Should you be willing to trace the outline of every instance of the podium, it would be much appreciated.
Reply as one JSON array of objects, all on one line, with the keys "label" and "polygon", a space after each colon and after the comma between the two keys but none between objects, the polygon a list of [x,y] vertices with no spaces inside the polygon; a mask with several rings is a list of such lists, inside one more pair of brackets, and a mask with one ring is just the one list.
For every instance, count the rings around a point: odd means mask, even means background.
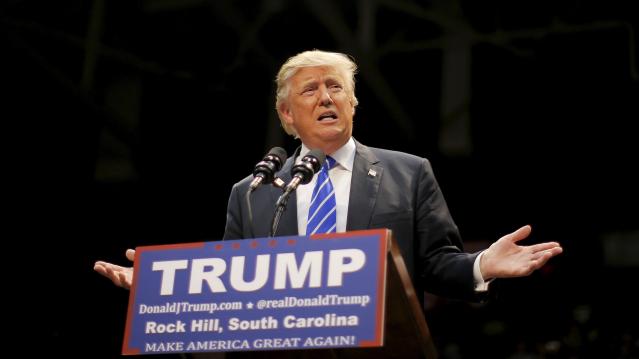
[{"label": "podium", "polygon": [[[375,276],[381,284],[385,276],[385,286],[378,286],[379,304],[373,317],[378,318],[375,331],[380,334],[383,326],[383,345],[379,347],[381,340],[381,334],[375,342],[359,342],[360,347],[304,348],[265,350],[203,352],[192,353],[187,356],[194,359],[241,358],[303,358],[307,359],[326,358],[366,359],[371,358],[422,358],[429,359],[436,358],[437,354],[416,293],[398,246],[389,229],[377,229],[377,230],[357,231],[335,234],[314,236],[309,239],[302,236],[300,242],[305,246],[313,246],[313,253],[317,253],[317,249],[328,248],[339,244],[330,238],[341,238],[353,241],[344,243],[360,243],[366,246],[377,246],[376,257],[379,261],[377,265],[372,264],[378,271]],[[136,327],[132,324],[131,315],[135,310],[135,290],[132,290],[123,353],[128,354],[143,354],[131,349],[133,341],[129,341],[129,334]],[[278,239],[247,239],[241,241],[225,242],[234,252],[234,256],[241,252],[240,246],[244,245],[248,248],[257,248],[261,245],[258,241],[263,240],[262,244],[272,244]],[[172,248],[178,247],[195,248],[208,254],[215,250],[222,252],[219,242],[164,246]],[[137,272],[140,261],[138,257],[145,249],[136,252],[136,274],[134,278],[134,289],[136,280],[143,275]],[[282,237],[283,244],[294,245],[296,239]],[[255,276],[265,268],[258,268],[254,267]],[[172,274],[176,279],[179,272],[174,269]],[[149,291],[149,287],[143,287],[137,291]],[[361,281],[375,278],[366,277],[357,280]],[[224,278],[218,273],[219,281]]]},{"label": "podium", "polygon": [[[386,281],[387,279],[385,321],[385,338],[383,347],[292,350],[226,353],[226,358],[259,359],[279,359],[283,358],[320,359],[330,358],[349,359],[417,358],[432,359],[437,358],[437,353],[419,301],[398,246],[390,230],[384,230],[388,244]],[[208,359],[205,353],[193,357],[197,359]],[[221,358],[225,356],[217,356]]]}]

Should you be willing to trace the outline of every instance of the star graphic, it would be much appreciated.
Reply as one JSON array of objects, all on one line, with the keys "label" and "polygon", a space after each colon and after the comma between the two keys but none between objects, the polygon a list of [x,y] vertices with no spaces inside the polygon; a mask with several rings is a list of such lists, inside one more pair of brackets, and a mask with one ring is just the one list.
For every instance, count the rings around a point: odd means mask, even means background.
[{"label": "star graphic", "polygon": [[253,304],[252,302],[248,302],[246,305],[248,309],[252,309],[254,305]]}]

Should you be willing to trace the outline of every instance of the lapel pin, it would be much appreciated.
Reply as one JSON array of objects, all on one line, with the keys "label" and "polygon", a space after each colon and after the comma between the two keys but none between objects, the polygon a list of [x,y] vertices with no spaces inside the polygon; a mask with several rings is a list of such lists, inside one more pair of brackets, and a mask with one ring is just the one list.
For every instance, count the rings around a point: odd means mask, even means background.
[{"label": "lapel pin", "polygon": [[368,176],[372,177],[376,177],[377,173],[375,170],[371,169],[369,169],[368,174]]}]

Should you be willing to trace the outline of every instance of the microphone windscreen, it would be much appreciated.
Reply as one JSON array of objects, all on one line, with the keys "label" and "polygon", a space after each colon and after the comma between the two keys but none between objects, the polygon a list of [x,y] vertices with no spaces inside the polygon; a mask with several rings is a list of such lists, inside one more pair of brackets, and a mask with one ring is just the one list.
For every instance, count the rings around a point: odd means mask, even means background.
[{"label": "microphone windscreen", "polygon": [[313,149],[307,153],[305,157],[312,157],[316,159],[318,161],[312,163],[314,172],[315,174],[320,169],[326,160],[326,156],[324,152],[322,150],[318,149]]},{"label": "microphone windscreen", "polygon": [[279,147],[274,147],[268,152],[267,156],[271,155],[276,157],[279,159],[279,163],[277,165],[276,171],[279,171],[286,160],[287,158],[287,154],[285,150],[283,148]]}]

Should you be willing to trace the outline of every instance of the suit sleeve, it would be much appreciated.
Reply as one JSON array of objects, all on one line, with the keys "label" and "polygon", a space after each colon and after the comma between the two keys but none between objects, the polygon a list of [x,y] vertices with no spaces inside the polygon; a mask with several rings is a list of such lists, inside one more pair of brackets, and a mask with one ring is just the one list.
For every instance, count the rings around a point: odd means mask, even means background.
[{"label": "suit sleeve", "polygon": [[238,184],[235,184],[231,190],[231,194],[229,198],[227,209],[225,230],[223,238],[224,240],[235,239],[243,239],[242,225],[242,221],[241,198],[238,188]]},{"label": "suit sleeve", "polygon": [[424,159],[420,169],[416,203],[416,244],[417,256],[416,260],[420,269],[420,279],[428,292],[446,297],[467,300],[480,300],[474,290],[473,264],[477,254],[464,253],[459,231],[452,218],[441,190],[436,180],[431,166],[428,160]]}]

